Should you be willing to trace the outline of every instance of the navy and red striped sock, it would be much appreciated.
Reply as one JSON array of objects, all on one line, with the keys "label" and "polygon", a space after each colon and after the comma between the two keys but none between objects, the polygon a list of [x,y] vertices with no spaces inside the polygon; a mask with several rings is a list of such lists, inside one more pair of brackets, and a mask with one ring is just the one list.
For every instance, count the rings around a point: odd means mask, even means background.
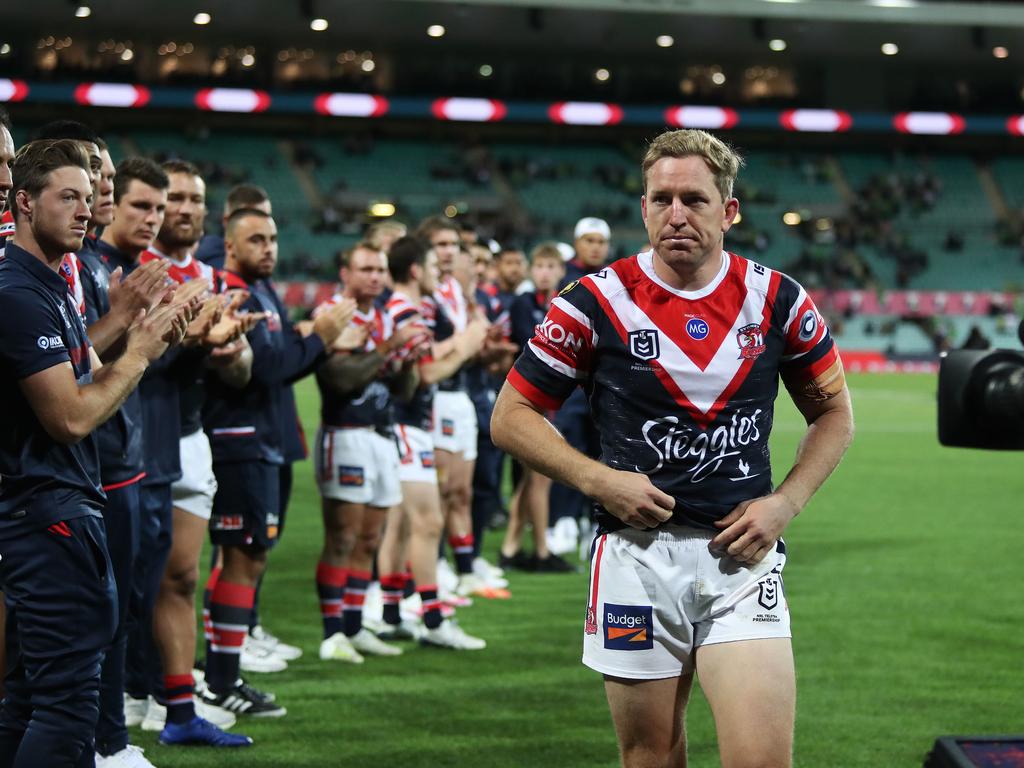
[{"label": "navy and red striped sock", "polygon": [[238,679],[241,650],[248,631],[248,621],[254,598],[255,589],[249,586],[228,582],[221,575],[212,594],[210,610],[211,638],[207,645],[207,658],[206,681],[209,688],[216,694],[223,694],[233,689]]},{"label": "navy and red striped sock", "polygon": [[472,573],[472,569],[474,546],[474,537],[472,533],[461,536],[450,536],[448,542],[453,551],[456,565],[456,570],[459,575],[464,575]]},{"label": "navy and red striped sock", "polygon": [[212,567],[208,579],[205,586],[203,597],[203,627],[205,640],[209,643],[212,637],[212,627],[210,621],[210,606],[212,599],[212,595],[220,576],[222,568]]},{"label": "navy and red striped sock", "polygon": [[343,601],[343,630],[346,636],[351,637],[357,634],[362,628],[363,610],[366,592],[371,576],[370,571],[363,571],[349,570]]},{"label": "navy and red striped sock", "polygon": [[191,672],[185,675],[164,675],[165,698],[167,713],[167,721],[176,724],[184,724],[190,722],[195,716],[193,696],[194,686],[193,676]]},{"label": "navy and red striped sock", "polygon": [[403,598],[409,598],[416,594],[416,584],[412,573],[411,564],[407,562],[405,571],[403,574],[405,580],[403,590]]},{"label": "navy and red striped sock", "polygon": [[428,629],[435,629],[442,623],[441,602],[438,596],[437,585],[418,586],[417,591],[421,598],[422,606],[422,616],[424,624]]},{"label": "navy and red striped sock", "polygon": [[343,600],[348,574],[347,569],[330,565],[321,561],[317,564],[316,577],[316,586],[320,604],[320,608],[323,625],[323,634],[325,639],[343,630],[342,614]]},{"label": "navy and red striped sock", "polygon": [[383,619],[385,623],[395,626],[400,625],[400,603],[405,583],[404,573],[382,574],[380,581],[382,591],[383,613]]}]

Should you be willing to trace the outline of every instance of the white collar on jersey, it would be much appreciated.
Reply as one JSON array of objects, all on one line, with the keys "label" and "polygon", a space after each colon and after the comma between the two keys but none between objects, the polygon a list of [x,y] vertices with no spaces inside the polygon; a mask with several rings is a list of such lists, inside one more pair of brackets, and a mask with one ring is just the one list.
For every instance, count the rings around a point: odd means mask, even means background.
[{"label": "white collar on jersey", "polygon": [[729,270],[730,264],[730,254],[726,251],[722,250],[722,265],[715,277],[704,287],[695,291],[684,291],[671,286],[657,276],[653,263],[653,249],[638,254],[637,261],[641,269],[648,278],[666,290],[682,298],[689,300],[695,300],[703,298],[711,294],[723,281]]},{"label": "white collar on jersey", "polygon": [[156,248],[151,246],[149,250],[156,255],[170,262],[179,268],[184,268],[190,265],[193,259],[191,252],[183,259],[179,261],[165,254]]}]

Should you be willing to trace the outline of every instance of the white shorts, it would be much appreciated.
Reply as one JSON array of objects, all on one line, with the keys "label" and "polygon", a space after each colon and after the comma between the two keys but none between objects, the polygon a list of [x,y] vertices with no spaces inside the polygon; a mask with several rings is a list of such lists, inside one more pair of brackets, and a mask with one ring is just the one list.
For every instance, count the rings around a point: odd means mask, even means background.
[{"label": "white shorts", "polygon": [[385,508],[400,504],[402,497],[398,473],[399,459],[398,450],[394,440],[382,436],[370,428],[334,428],[321,426],[317,434],[317,449],[314,461],[317,481],[320,493],[324,498]]},{"label": "white shorts", "polygon": [[431,436],[428,432],[412,426],[404,425],[395,425],[394,429],[398,445],[400,460],[398,475],[402,482],[422,482],[437,485],[437,477],[434,454],[434,446]]},{"label": "white shorts", "polygon": [[454,453],[462,453],[465,460],[469,461],[477,459],[477,440],[478,426],[475,408],[467,393],[459,391],[437,391],[434,398],[432,421],[432,435],[435,449],[448,451]]},{"label": "white shorts", "polygon": [[180,438],[179,447],[182,478],[172,484],[172,492],[173,506],[203,519],[210,520],[214,498],[218,486],[213,470],[210,443],[204,431],[201,429],[189,435]]},{"label": "white shorts", "polygon": [[591,566],[591,577],[584,633],[583,664],[599,672],[626,679],[657,679],[679,676],[694,669],[694,650],[703,645],[755,639],[791,637],[790,618],[781,575],[786,560],[784,544],[780,544],[756,566],[742,565],[729,556],[710,553],[707,545],[717,532],[670,524],[656,531],[626,529],[598,537]]}]

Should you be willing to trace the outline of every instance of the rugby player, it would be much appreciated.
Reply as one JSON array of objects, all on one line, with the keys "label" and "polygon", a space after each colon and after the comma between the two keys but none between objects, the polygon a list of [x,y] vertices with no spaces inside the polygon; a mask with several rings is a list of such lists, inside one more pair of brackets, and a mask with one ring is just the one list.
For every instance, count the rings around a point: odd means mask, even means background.
[{"label": "rugby player", "polygon": [[[402,649],[381,641],[361,623],[365,597],[387,510],[401,503],[398,451],[393,432],[392,387],[406,400],[417,385],[415,361],[429,349],[429,334],[409,324],[396,332],[388,315],[374,304],[384,289],[388,257],[365,241],[340,254],[339,275],[343,289],[318,308],[313,315],[348,298],[358,305],[350,330],[356,331],[355,349],[345,333],[336,342],[331,354],[317,368],[317,381],[321,395],[321,425],[317,435],[315,461],[317,481],[321,495],[325,536],[324,546],[315,572],[323,626],[320,658],[360,663],[363,655],[399,655]],[[400,367],[396,365],[398,352],[403,353]]]},{"label": "rugby player", "polygon": [[477,650],[486,647],[485,641],[467,634],[452,621],[443,618],[437,583],[438,549],[443,527],[434,450],[430,429],[436,384],[458,370],[483,347],[487,331],[486,321],[471,319],[464,331],[455,334],[441,312],[434,317],[435,327],[431,328],[421,313],[424,297],[430,297],[438,284],[437,253],[416,237],[403,237],[394,243],[387,259],[395,289],[387,304],[387,313],[396,330],[410,325],[422,332],[433,331],[435,341],[431,353],[420,360],[418,371],[420,383],[408,401],[395,400],[395,434],[399,444],[402,504],[389,519],[378,557],[384,601],[384,620],[390,627],[379,636],[383,639],[409,639],[414,635],[400,621],[396,598],[401,594],[406,551],[410,562],[425,628],[419,638],[424,645],[462,650]]},{"label": "rugby player", "polygon": [[[243,208],[251,208],[261,210],[272,216],[272,206],[267,192],[260,186],[249,184],[239,184],[229,190],[224,202],[222,218],[222,224],[226,225],[228,217],[236,210]],[[199,242],[193,255],[197,259],[217,269],[223,269],[225,256],[223,237],[212,234],[204,234]]]},{"label": "rugby player", "polygon": [[100,511],[104,503],[94,429],[114,415],[152,361],[184,336],[192,306],[169,302],[137,315],[127,333],[124,351],[117,360],[104,366],[91,346],[79,310],[58,270],[66,253],[79,251],[88,227],[92,189],[89,158],[76,140],[43,140],[23,146],[13,165],[13,199],[17,228],[0,265],[0,306],[7,320],[0,331],[0,376],[7,406],[0,417],[0,472],[6,478],[0,490],[0,539],[5,557],[0,562],[0,582],[8,608],[7,638],[12,642],[6,696],[0,706],[0,751],[9,765],[74,766],[93,761],[92,744],[97,721],[101,661],[115,633],[117,595]]},{"label": "rugby player", "polygon": [[311,371],[348,324],[355,310],[354,302],[345,301],[321,313],[312,323],[312,333],[305,337],[284,325],[268,282],[278,259],[277,229],[273,219],[261,210],[241,208],[229,217],[225,232],[227,286],[251,292],[243,308],[268,315],[246,335],[252,351],[252,375],[244,386],[236,387],[218,378],[208,378],[203,422],[210,439],[217,486],[210,523],[211,542],[223,549],[223,568],[213,587],[210,604],[210,636],[207,647],[204,701],[240,714],[265,717],[282,717],[287,711],[269,696],[239,681],[240,653],[246,636],[257,584],[265,568],[268,551],[276,543],[280,518],[280,465],[284,462],[280,413],[282,387]]},{"label": "rugby player", "polygon": [[[602,673],[625,767],[685,765],[685,708],[695,671],[715,718],[722,766],[790,766],[796,690],[788,608],[780,576],[786,559],[781,533],[838,464],[853,435],[852,411],[841,362],[826,325],[806,292],[789,277],[723,250],[724,235],[736,219],[740,204],[731,192],[742,159],[719,139],[699,130],[664,132],[650,144],[642,165],[644,188],[641,211],[653,249],[611,265],[564,289],[507,379],[491,419],[494,441],[535,469],[577,489],[596,502],[600,534],[595,542],[584,632],[584,664]],[[772,487],[768,440],[780,377],[808,425],[791,470],[777,489]],[[545,421],[544,410],[558,407],[579,384],[586,388],[600,432],[603,464],[576,451]]]},{"label": "rugby player", "polygon": [[[517,485],[510,506],[509,521],[500,551],[502,564],[521,570],[547,572],[571,572],[576,569],[558,555],[549,552],[547,541],[551,479],[526,466]],[[510,311],[512,340],[523,349],[536,332],[536,328],[543,322],[565,270],[560,251],[554,243],[542,243],[532,250],[530,260],[530,275],[535,291],[516,296]],[[522,535],[527,524],[532,527],[534,550],[532,555],[526,555],[521,548]]]}]

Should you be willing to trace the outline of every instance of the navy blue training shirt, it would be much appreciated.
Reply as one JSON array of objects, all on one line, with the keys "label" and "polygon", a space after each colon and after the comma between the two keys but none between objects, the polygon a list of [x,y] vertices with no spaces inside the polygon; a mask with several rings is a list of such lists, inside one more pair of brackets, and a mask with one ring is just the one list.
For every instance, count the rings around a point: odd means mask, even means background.
[{"label": "navy blue training shirt", "polygon": [[15,535],[48,526],[59,521],[89,515],[91,505],[96,516],[106,499],[100,485],[98,452],[92,435],[71,446],[56,442],[43,428],[20,388],[19,381],[54,366],[69,362],[79,387],[92,382],[89,340],[82,320],[63,278],[34,256],[9,241],[0,268],[0,346],[0,424],[0,536]]}]

